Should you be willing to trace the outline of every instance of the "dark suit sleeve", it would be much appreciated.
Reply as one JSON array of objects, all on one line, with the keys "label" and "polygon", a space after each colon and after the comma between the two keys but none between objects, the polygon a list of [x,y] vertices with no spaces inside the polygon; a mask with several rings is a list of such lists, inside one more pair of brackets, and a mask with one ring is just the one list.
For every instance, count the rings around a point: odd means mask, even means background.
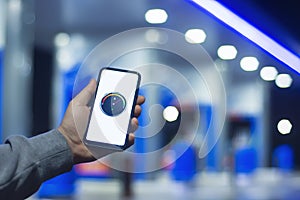
[{"label": "dark suit sleeve", "polygon": [[38,190],[42,182],[65,172],[70,171],[73,165],[73,160],[71,151],[63,135],[56,130],[52,130],[48,132],[31,138],[27,138],[23,136],[13,136],[7,139],[4,144],[0,145],[0,199],[23,199],[28,197]]}]

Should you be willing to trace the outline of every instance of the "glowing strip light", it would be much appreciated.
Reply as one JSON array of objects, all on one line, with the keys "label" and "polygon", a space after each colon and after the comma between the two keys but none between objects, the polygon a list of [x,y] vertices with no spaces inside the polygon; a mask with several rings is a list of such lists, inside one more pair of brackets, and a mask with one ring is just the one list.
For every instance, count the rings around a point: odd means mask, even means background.
[{"label": "glowing strip light", "polygon": [[285,48],[253,26],[238,16],[215,0],[188,0],[194,3],[201,7],[226,24],[253,42],[260,47],[265,50],[276,58],[284,63],[299,73],[300,73],[300,57],[294,54],[290,51]]}]

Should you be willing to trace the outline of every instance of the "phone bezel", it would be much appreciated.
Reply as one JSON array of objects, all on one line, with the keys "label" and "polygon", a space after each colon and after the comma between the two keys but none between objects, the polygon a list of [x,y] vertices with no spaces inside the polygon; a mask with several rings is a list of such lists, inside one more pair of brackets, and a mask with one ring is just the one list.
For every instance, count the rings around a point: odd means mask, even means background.
[{"label": "phone bezel", "polygon": [[[96,91],[94,96],[93,101],[91,104],[91,110],[89,115],[88,124],[84,134],[83,141],[86,144],[84,145],[95,147],[100,147],[110,149],[121,150],[125,150],[128,146],[129,135],[128,131],[130,127],[130,123],[132,118],[134,115],[134,109],[137,101],[139,90],[141,79],[141,75],[139,72],[130,70],[122,69],[111,67],[105,67],[101,69],[98,76],[97,83]],[[96,97],[100,81],[101,77],[101,75],[104,70],[110,70],[123,72],[136,74],[138,77],[137,84],[136,82],[136,87],[133,104],[132,105],[130,117],[128,124],[126,136],[124,145],[119,145],[108,143],[98,142],[89,140],[86,138],[90,123],[90,121],[92,114]]]}]

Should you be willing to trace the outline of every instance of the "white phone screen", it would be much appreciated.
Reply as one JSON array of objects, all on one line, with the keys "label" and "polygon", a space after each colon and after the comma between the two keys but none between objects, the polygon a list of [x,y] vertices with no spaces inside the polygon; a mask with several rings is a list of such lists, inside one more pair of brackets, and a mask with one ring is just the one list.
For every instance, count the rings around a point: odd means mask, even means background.
[{"label": "white phone screen", "polygon": [[139,77],[138,73],[134,73],[125,71],[120,71],[108,68],[104,68],[101,72],[97,90],[96,97],[94,103],[86,136],[86,140],[94,142],[111,144],[115,145],[119,145],[123,146],[125,144],[131,116],[135,95],[139,82]]}]

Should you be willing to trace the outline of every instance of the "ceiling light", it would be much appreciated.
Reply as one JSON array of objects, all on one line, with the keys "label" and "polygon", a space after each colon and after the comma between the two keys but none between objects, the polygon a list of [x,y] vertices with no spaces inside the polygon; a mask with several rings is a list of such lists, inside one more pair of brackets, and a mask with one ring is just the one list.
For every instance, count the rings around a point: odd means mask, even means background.
[{"label": "ceiling light", "polygon": [[148,10],[145,14],[145,18],[148,23],[154,24],[158,24],[165,23],[167,20],[168,16],[165,10],[161,9],[150,9],[152,10]]},{"label": "ceiling light", "polygon": [[150,29],[146,31],[145,35],[145,39],[150,43],[154,43],[163,44],[167,43],[168,39],[168,35],[164,32],[162,32],[156,29]]},{"label": "ceiling light", "polygon": [[203,43],[205,41],[206,37],[206,33],[201,29],[190,29],[185,33],[185,37],[186,41],[193,44],[198,43]]},{"label": "ceiling light", "polygon": [[245,71],[254,71],[258,69],[259,63],[259,62],[256,57],[245,57],[241,59],[240,64],[241,68]]},{"label": "ceiling light", "polygon": [[267,81],[271,81],[275,80],[277,75],[278,75],[278,72],[276,68],[272,66],[266,66],[262,68],[260,72],[260,76],[263,80]]},{"label": "ceiling light", "polygon": [[64,49],[60,49],[56,54],[56,58],[60,68],[65,71],[71,70],[70,69],[73,65],[74,59],[71,54],[70,51],[68,51]]},{"label": "ceiling light", "polygon": [[10,0],[12,1],[8,1],[8,6],[10,10],[16,12],[16,13],[20,11],[22,7],[22,1],[20,0]]},{"label": "ceiling light", "polygon": [[176,121],[179,115],[179,113],[178,109],[174,106],[169,106],[165,108],[163,112],[163,116],[166,121],[171,122]]},{"label": "ceiling light", "polygon": [[159,42],[160,38],[160,34],[157,30],[153,29],[149,29],[149,31],[148,29],[145,35],[147,41],[152,43],[156,43]]},{"label": "ceiling light", "polygon": [[70,36],[66,33],[58,33],[55,37],[54,42],[56,46],[60,47],[67,46],[69,44],[70,40]]},{"label": "ceiling light", "polygon": [[286,119],[283,119],[279,121],[277,125],[277,128],[280,133],[284,135],[287,134],[289,134],[291,132],[292,126],[291,122],[290,121]]},{"label": "ceiling light", "polygon": [[288,74],[280,74],[276,77],[275,81],[276,85],[280,88],[289,88],[291,85],[293,80],[292,79],[290,75]]},{"label": "ceiling light", "polygon": [[237,53],[237,49],[232,45],[223,45],[218,48],[217,53],[220,58],[224,60],[231,60],[236,58]]}]

